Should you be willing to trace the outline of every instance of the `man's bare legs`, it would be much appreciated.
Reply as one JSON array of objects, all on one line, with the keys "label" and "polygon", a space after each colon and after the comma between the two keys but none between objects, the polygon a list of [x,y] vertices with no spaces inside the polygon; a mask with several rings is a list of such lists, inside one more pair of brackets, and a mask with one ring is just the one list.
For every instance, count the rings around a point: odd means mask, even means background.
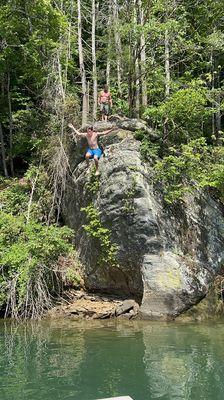
[{"label": "man's bare legs", "polygon": [[108,115],[102,111],[102,122],[107,122],[108,120]]},{"label": "man's bare legs", "polygon": [[[99,160],[98,156],[94,155],[94,159],[96,171],[95,175],[98,176],[99,174]],[[85,157],[87,164],[87,168],[89,167],[90,163],[91,154],[87,152],[85,155]]]},{"label": "man's bare legs", "polygon": [[99,168],[98,170],[99,165],[99,161],[98,156],[94,155],[94,159],[96,171],[95,175],[98,176],[99,174]]},{"label": "man's bare legs", "polygon": [[85,155],[86,163],[87,163],[87,167],[89,167],[90,161],[89,162],[91,155],[91,154],[87,152]]}]

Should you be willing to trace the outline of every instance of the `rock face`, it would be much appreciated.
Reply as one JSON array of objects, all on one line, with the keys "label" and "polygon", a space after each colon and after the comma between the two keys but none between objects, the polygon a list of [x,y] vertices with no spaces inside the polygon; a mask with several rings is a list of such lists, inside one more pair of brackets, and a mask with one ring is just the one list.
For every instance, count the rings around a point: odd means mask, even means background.
[{"label": "rock face", "polygon": [[[139,316],[143,318],[173,318],[200,301],[206,294],[214,278],[224,263],[224,212],[220,205],[207,194],[199,192],[186,196],[185,200],[176,206],[166,206],[159,191],[155,191],[152,182],[152,170],[149,165],[142,162],[139,149],[141,144],[134,139],[130,131],[122,130],[105,137],[105,157],[100,160],[100,176],[97,190],[93,195],[92,188],[94,182],[93,175],[88,175],[85,162],[80,162],[76,151],[80,152],[80,145],[74,149],[71,159],[73,174],[68,183],[63,205],[63,216],[66,224],[75,229],[75,243],[79,251],[84,268],[85,282],[88,289],[95,291],[129,295],[135,298],[140,304]],[[99,210],[102,227],[109,229],[111,243],[117,244],[116,266],[107,263],[99,265],[101,246],[98,239],[87,235],[82,225],[87,224],[85,213],[79,210],[93,203],[95,209]]]}]

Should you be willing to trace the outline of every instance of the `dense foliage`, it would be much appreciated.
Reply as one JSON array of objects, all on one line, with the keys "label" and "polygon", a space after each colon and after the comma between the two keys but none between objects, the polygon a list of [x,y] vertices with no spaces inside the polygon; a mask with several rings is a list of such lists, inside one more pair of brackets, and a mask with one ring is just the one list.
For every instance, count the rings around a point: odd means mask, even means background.
[{"label": "dense foliage", "polygon": [[0,261],[1,267],[0,286],[1,290],[0,295],[0,307],[6,307],[6,315],[10,314],[14,317],[23,316],[38,317],[53,304],[53,296],[59,295],[62,290],[62,271],[60,271],[59,258],[64,256],[72,251],[72,247],[67,240],[71,237],[72,233],[67,227],[59,228],[53,225],[49,227],[40,224],[33,220],[27,223],[22,216],[15,217],[8,213],[0,212]]},{"label": "dense foliage", "polygon": [[[93,116],[94,100],[94,81],[99,90],[105,82],[109,83],[114,105],[113,111],[132,116],[143,116],[156,129],[160,131],[161,137],[169,145],[180,145],[196,138],[205,137],[209,144],[222,145],[222,131],[223,127],[222,114],[224,106],[223,95],[224,76],[223,65],[224,56],[223,9],[221,2],[217,0],[206,0],[202,3],[194,0],[154,0],[150,1],[138,0],[125,1],[117,0],[95,1],[91,0],[33,0],[28,2],[19,0],[2,0],[0,8],[0,77],[1,85],[0,108],[0,120],[2,171],[6,176],[25,170],[46,144],[46,140],[53,135],[65,136],[67,128],[67,123],[70,119],[77,124],[81,122],[82,98],[88,95],[87,119]],[[81,42],[83,53],[83,66],[79,64],[79,41],[78,21],[81,27]],[[87,94],[83,92],[82,79],[86,80]],[[94,61],[93,54],[94,50],[96,54],[96,71],[93,67]],[[80,21],[78,11],[78,5],[81,9]]]},{"label": "dense foliage", "polygon": [[207,146],[205,138],[199,138],[201,139],[192,140],[187,144],[183,144],[178,151],[175,147],[169,148],[169,155],[164,156],[163,160],[158,160],[155,164],[155,180],[160,182],[162,185],[165,201],[171,203],[183,197],[185,193],[201,188],[212,188],[216,189],[217,194],[224,203],[224,147]]},{"label": "dense foliage", "polygon": [[[158,141],[152,144],[146,135],[139,135],[143,158],[152,160],[155,167],[155,181],[162,184],[165,202],[171,203],[182,198],[187,191],[202,187],[212,187],[223,202],[224,166],[223,140],[224,78],[223,63],[224,59],[223,4],[218,0],[150,0],[90,0],[2,0],[0,6],[0,137],[1,144],[0,165],[0,200],[1,208],[0,223],[2,228],[0,249],[1,267],[1,292],[0,307],[7,308],[9,313],[38,315],[42,310],[35,311],[39,296],[38,285],[46,285],[51,295],[56,291],[54,270],[60,256],[70,253],[71,247],[68,243],[70,231],[59,227],[61,202],[70,168],[67,154],[70,140],[67,124],[72,121],[77,127],[83,121],[99,118],[96,95],[105,83],[109,84],[113,99],[113,113],[144,118],[158,133]],[[101,245],[110,250],[109,232],[101,231],[100,217],[95,210],[89,208],[86,215],[93,213],[96,228],[90,225],[85,227],[87,233],[101,232],[108,242]],[[97,189],[96,181],[90,189],[91,194]],[[36,299],[32,304],[27,301],[27,297]],[[43,309],[48,305],[42,301]],[[31,286],[33,295],[29,295]]]},{"label": "dense foliage", "polygon": [[[0,267],[1,271],[0,280],[0,310],[4,311],[4,315],[10,315],[16,318],[20,316],[36,318],[43,314],[46,310],[54,304],[54,300],[61,294],[63,288],[68,282],[77,283],[78,276],[76,272],[77,264],[71,240],[73,231],[66,227],[60,227],[52,223],[48,224],[52,197],[47,186],[46,173],[40,168],[31,167],[22,179],[2,180],[1,184],[0,199],[1,208],[0,215]],[[32,181],[36,173],[35,188],[32,199]]]}]

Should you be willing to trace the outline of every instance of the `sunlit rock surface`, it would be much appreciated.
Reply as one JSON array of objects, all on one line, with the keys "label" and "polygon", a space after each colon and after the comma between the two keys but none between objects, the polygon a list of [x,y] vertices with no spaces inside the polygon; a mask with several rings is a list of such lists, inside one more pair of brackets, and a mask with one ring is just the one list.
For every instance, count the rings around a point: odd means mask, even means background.
[{"label": "sunlit rock surface", "polygon": [[[67,225],[74,228],[75,243],[79,251],[81,260],[84,267],[85,282],[88,289],[134,297],[141,305],[139,315],[144,318],[173,318],[200,301],[206,294],[210,285],[223,264],[224,256],[224,213],[220,204],[207,194],[198,191],[191,195],[187,195],[184,201],[174,206],[165,205],[160,191],[155,189],[152,182],[153,171],[150,166],[142,161],[140,153],[140,144],[129,130],[120,130],[104,138],[105,155],[100,162],[99,188],[95,194],[91,193],[91,175],[87,174],[86,164],[82,156],[85,145],[83,141],[78,142],[71,151],[70,160],[72,175],[69,179],[63,205],[63,217]],[[117,267],[106,265],[98,265],[100,247],[96,240],[87,236],[83,226],[86,222],[85,213],[80,210],[91,203],[99,210],[102,225],[110,230],[112,243],[117,244]],[[112,125],[102,124],[105,129]]]}]

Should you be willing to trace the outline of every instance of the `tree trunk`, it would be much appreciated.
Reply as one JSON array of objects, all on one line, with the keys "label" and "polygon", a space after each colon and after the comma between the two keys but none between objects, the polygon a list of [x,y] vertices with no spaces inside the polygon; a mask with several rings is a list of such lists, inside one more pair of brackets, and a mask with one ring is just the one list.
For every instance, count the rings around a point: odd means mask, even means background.
[{"label": "tree trunk", "polygon": [[129,111],[129,115],[131,118],[135,116],[135,96],[136,82],[136,78],[135,74],[136,72],[135,63],[133,63],[133,59],[134,60],[136,56],[135,51],[135,47],[133,50],[132,37],[131,30],[129,33],[129,62],[128,81],[128,95]]},{"label": "tree trunk", "polygon": [[12,153],[13,147],[13,131],[12,112],[11,102],[10,83],[10,74],[8,73],[7,91],[8,101],[9,119],[9,138],[10,156],[10,165],[11,175],[14,176],[14,169]]},{"label": "tree trunk", "polygon": [[63,101],[64,104],[65,98],[65,92],[63,82],[62,70],[61,66],[60,55],[60,49],[58,49],[57,54],[57,61],[58,73],[58,77],[60,84],[59,83],[60,87],[60,95]]},{"label": "tree trunk", "polygon": [[[214,74],[213,51],[211,51],[210,57],[211,73],[211,84],[212,96],[214,96],[214,91],[215,85]],[[212,117],[212,134],[214,137],[216,133],[215,126],[215,114],[213,111]],[[215,106],[215,102],[213,100],[212,105],[213,110],[214,110]]]},{"label": "tree trunk", "polygon": [[135,86],[136,82],[135,71],[135,60],[136,56],[135,51],[136,51],[135,46],[132,39],[133,37],[133,21],[130,21],[130,17],[132,14],[133,6],[133,2],[131,1],[127,1],[125,2],[126,6],[126,14],[129,18],[129,22],[131,22],[131,29],[129,29],[129,31],[127,35],[128,49],[128,74],[127,78],[128,82],[128,99],[129,113],[129,117],[134,117],[135,109]]},{"label": "tree trunk", "polygon": [[80,71],[82,86],[82,125],[86,124],[87,122],[88,112],[87,107],[88,109],[87,98],[87,91],[86,74],[85,70],[83,53],[82,38],[82,29],[81,8],[81,1],[77,0],[78,16],[78,39],[79,57],[79,61]]},{"label": "tree trunk", "polygon": [[217,110],[215,114],[216,128],[216,138],[217,145],[222,145],[222,141],[220,140],[221,128],[221,114],[220,110],[221,102],[221,98],[219,76],[217,78],[217,89],[216,104]]},{"label": "tree trunk", "polygon": [[4,173],[5,177],[7,178],[9,177],[7,168],[6,161],[5,149],[3,133],[1,121],[0,123],[0,133],[1,149],[2,161]]},{"label": "tree trunk", "polygon": [[218,92],[217,97],[216,103],[218,108],[218,109],[215,115],[216,123],[217,135],[218,140],[219,138],[219,137],[221,129],[221,120],[220,103],[221,103],[220,96],[220,92]]},{"label": "tree trunk", "polygon": [[64,77],[65,75],[64,82],[64,89],[65,95],[67,91],[68,73],[68,68],[69,60],[71,60],[71,38],[72,24],[72,20],[74,12],[74,0],[70,0],[70,18],[68,26],[68,32],[67,30],[68,36],[66,40],[67,50],[66,58],[65,71]]},{"label": "tree trunk", "polygon": [[[169,45],[169,41],[168,32],[166,28],[165,33],[165,97],[166,99],[169,97],[170,93],[170,58]],[[163,141],[165,144],[168,139],[169,131],[168,126],[168,122],[167,118],[165,118],[163,126],[163,135],[164,133]]]},{"label": "tree trunk", "polygon": [[25,12],[27,19],[29,27],[30,34],[32,35],[33,33],[33,27],[31,19],[29,15],[29,13],[27,7],[27,3],[25,0],[24,9],[25,7]]},{"label": "tree trunk", "polygon": [[110,86],[110,56],[108,53],[107,58],[106,73],[106,83],[109,88]]},{"label": "tree trunk", "polygon": [[90,83],[91,82],[87,81],[87,88],[86,99],[87,107],[86,105],[86,110],[87,116],[89,115],[90,107]]},{"label": "tree trunk", "polygon": [[135,105],[136,117],[138,117],[139,119],[140,111],[140,81],[139,76],[140,76],[139,59],[137,55],[135,63],[135,75],[136,79],[135,84]]},{"label": "tree trunk", "polygon": [[136,29],[138,22],[138,0],[134,0],[134,28],[134,37],[136,37],[135,41],[134,42],[134,50],[135,70],[134,74],[135,76],[135,91],[134,89],[135,94],[134,98],[135,104],[134,109],[135,107],[134,113],[136,117],[139,117],[140,107],[140,65],[139,61],[140,49],[139,50],[140,43],[138,39],[137,31]]},{"label": "tree trunk", "polygon": [[109,11],[108,28],[108,39],[107,52],[107,56],[106,73],[106,83],[109,88],[110,86],[110,80],[111,62],[111,37],[112,21],[111,12],[112,12],[111,8],[111,4],[109,4]]},{"label": "tree trunk", "polygon": [[92,61],[93,87],[93,120],[95,121],[97,117],[97,76],[96,57],[96,43],[95,39],[96,29],[96,7],[95,0],[92,0]]},{"label": "tree trunk", "polygon": [[[140,42],[140,64],[141,84],[141,90],[142,94],[141,99],[141,104],[143,108],[146,108],[148,99],[147,98],[147,93],[146,72],[146,47],[145,36],[144,32],[141,33]],[[138,0],[139,20],[140,24],[143,29],[144,26],[144,13],[142,5],[142,0]]]},{"label": "tree trunk", "polygon": [[165,31],[165,97],[168,98],[170,94],[170,58],[169,41],[169,36],[167,28]]},{"label": "tree trunk", "polygon": [[115,39],[116,55],[117,73],[117,77],[118,93],[121,97],[121,91],[122,93],[121,87],[121,83],[122,79],[121,76],[122,72],[121,63],[121,44],[120,35],[118,30],[119,22],[118,9],[117,0],[112,0],[113,15],[114,35]]}]

